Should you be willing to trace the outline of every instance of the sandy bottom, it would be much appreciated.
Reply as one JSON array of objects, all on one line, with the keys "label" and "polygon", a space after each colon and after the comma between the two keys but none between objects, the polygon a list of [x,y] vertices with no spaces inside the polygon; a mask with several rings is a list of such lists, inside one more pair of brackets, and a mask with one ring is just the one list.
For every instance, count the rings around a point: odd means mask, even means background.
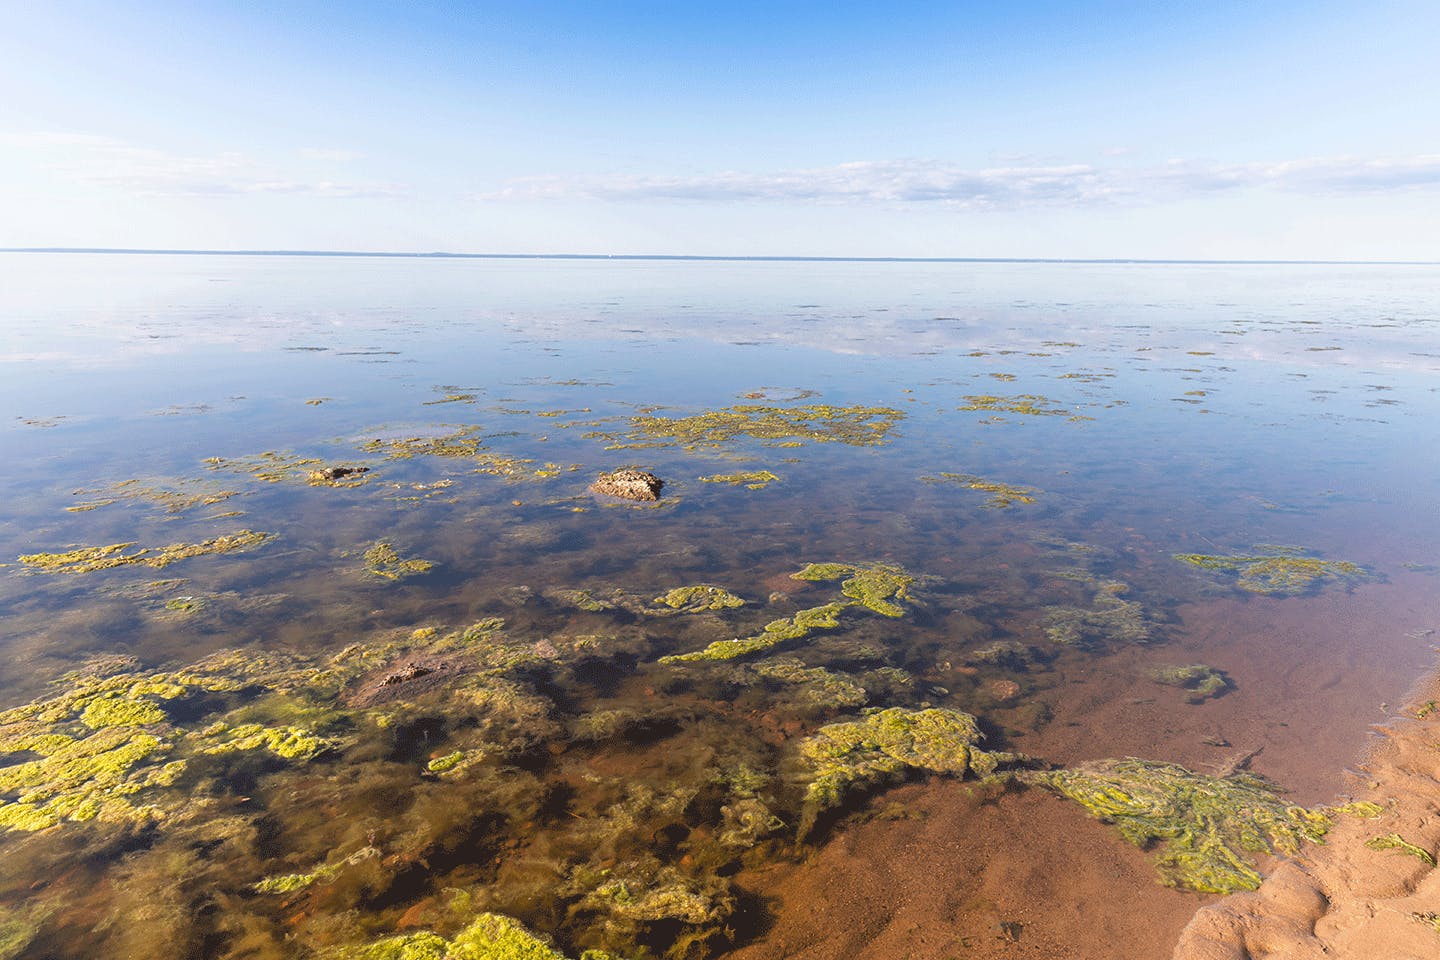
[{"label": "sandy bottom", "polygon": [[[1227,897],[1199,912],[1182,933],[1173,960],[1309,960],[1328,957],[1363,960],[1434,960],[1440,956],[1440,876],[1433,863],[1440,850],[1440,710],[1425,710],[1440,697],[1440,678],[1433,678],[1410,703],[1409,715],[1377,728],[1379,740],[1353,777],[1352,796],[1383,806],[1385,812],[1372,819],[1341,817],[1324,845],[1310,848],[1297,861],[1279,866],[1255,892]],[[1429,855],[1429,862],[1415,852],[1367,847],[1367,840],[1396,835]]]}]

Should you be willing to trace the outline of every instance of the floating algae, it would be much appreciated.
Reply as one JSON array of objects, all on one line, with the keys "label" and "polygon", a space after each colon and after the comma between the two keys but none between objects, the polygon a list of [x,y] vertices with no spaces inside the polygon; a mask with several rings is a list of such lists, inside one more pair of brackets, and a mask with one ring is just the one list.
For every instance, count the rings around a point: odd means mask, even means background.
[{"label": "floating algae", "polygon": [[1330,824],[1325,814],[1285,803],[1275,787],[1261,777],[1242,772],[1221,778],[1194,773],[1176,764],[1128,758],[1090,762],[1071,769],[1023,774],[1025,782],[1041,785],[1081,804],[1092,815],[1115,826],[1126,840],[1143,848],[1157,842],[1161,849],[1156,861],[1160,876],[1167,885],[1209,893],[1226,893],[1257,888],[1262,880],[1250,855],[1268,853],[1294,855],[1302,842],[1321,842]]},{"label": "floating algae", "polygon": [[267,451],[262,453],[238,458],[211,457],[204,460],[210,469],[249,474],[259,480],[271,483],[301,482],[318,487],[349,488],[362,486],[370,480],[368,467],[353,467],[346,465],[325,465],[324,459],[274,451]]},{"label": "floating algae", "polygon": [[799,840],[808,837],[821,813],[840,804],[848,792],[889,782],[910,771],[937,773],[962,778],[970,771],[981,777],[993,774],[999,767],[1024,762],[1020,755],[985,751],[977,746],[984,738],[973,715],[940,708],[913,710],[897,707],[871,714],[862,720],[825,725],[801,745],[801,756],[811,771],[800,819]]},{"label": "floating algae", "polygon": [[1162,667],[1153,672],[1152,678],[1155,682],[1165,685],[1178,687],[1187,691],[1186,700],[1191,703],[1200,703],[1207,699],[1220,696],[1230,688],[1230,682],[1224,672],[1204,664],[1191,664],[1192,665]]},{"label": "floating algae", "polygon": [[238,495],[238,491],[217,489],[210,485],[194,480],[171,481],[171,485],[144,486],[140,479],[129,479],[115,484],[101,491],[77,491],[77,495],[81,493],[101,493],[100,497],[65,509],[70,512],[85,512],[126,500],[150,502],[162,507],[169,513],[179,513],[192,507],[214,505]]},{"label": "floating algae", "polygon": [[1054,401],[1039,395],[1022,394],[1008,397],[989,395],[968,395],[964,398],[968,404],[957,408],[962,411],[977,411],[1001,414],[1007,413],[1025,416],[1066,416],[1072,421],[1093,419],[1088,417],[1077,415],[1066,409],[1053,405]]},{"label": "floating algae", "polygon": [[719,447],[740,438],[795,444],[806,442],[826,443],[833,442],[857,446],[884,444],[896,424],[905,414],[900,410],[884,407],[809,405],[786,407],[755,405],[738,405],[681,418],[638,416],[631,419],[631,432],[621,435],[598,433],[591,436],[612,441],[608,449],[676,446],[687,447]]},{"label": "floating algae", "polygon": [[1224,556],[1193,554],[1176,554],[1175,559],[1203,569],[1238,574],[1236,585],[1250,592],[1265,595],[1300,595],[1319,588],[1326,581],[1350,582],[1367,576],[1364,568],[1352,562],[1324,560],[1308,555],[1308,551],[1297,548],[1272,548],[1275,552],[1269,555],[1241,556]]},{"label": "floating algae", "polygon": [[[344,953],[346,960],[567,960],[564,956],[528,930],[518,921],[500,914],[483,913],[451,940],[429,931],[424,931],[388,938],[354,951]],[[596,950],[585,950],[579,960],[618,960],[610,954]],[[335,960],[343,955],[336,952]]]},{"label": "floating algae", "polygon": [[415,558],[402,558],[392,545],[382,539],[366,550],[364,556],[366,573],[389,580],[397,580],[406,576],[428,572],[435,566],[431,561]]},{"label": "floating algae", "polygon": [[908,589],[917,579],[897,566],[878,564],[869,567],[838,563],[812,563],[791,576],[795,579],[822,582],[841,579],[841,593],[868,609],[888,617],[897,618],[903,616],[904,609],[891,601],[909,599]]},{"label": "floating algae", "polygon": [[1007,508],[1016,503],[1030,504],[1035,502],[1038,489],[990,481],[977,476],[965,474],[942,472],[936,477],[921,477],[923,481],[929,483],[955,483],[971,489],[992,494],[986,501],[986,506],[999,509]]},{"label": "floating algae", "polygon": [[164,568],[177,561],[199,556],[239,551],[263,544],[275,538],[274,534],[245,530],[193,544],[177,543],[155,548],[141,548],[130,553],[124,552],[135,546],[134,541],[98,547],[84,547],[62,553],[41,553],[19,556],[20,562],[37,570],[53,573],[84,573],[124,566],[140,564],[156,568]]},{"label": "floating algae", "polygon": [[715,611],[743,606],[745,601],[727,590],[711,585],[695,585],[673,589],[662,595],[654,598],[653,602],[682,612]]},{"label": "floating algae", "polygon": [[1433,854],[1421,847],[1406,840],[1398,833],[1391,834],[1375,837],[1365,842],[1366,847],[1376,850],[1391,850],[1415,857],[1430,867],[1436,867],[1436,860]]},{"label": "floating algae", "polygon": [[751,490],[759,490],[780,479],[775,473],[767,471],[740,472],[731,474],[720,474],[700,477],[701,481],[708,483],[723,483],[733,485],[742,485]]}]

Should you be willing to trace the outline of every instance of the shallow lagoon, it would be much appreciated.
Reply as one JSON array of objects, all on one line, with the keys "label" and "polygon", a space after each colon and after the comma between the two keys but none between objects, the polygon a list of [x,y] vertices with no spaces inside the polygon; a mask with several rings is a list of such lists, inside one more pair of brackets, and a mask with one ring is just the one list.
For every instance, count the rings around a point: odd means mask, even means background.
[{"label": "shallow lagoon", "polygon": [[[1204,893],[1162,885],[1164,844],[1139,849],[1032,779],[1037,771],[1126,756],[1176,763],[1205,776],[1249,769],[1317,810],[1345,791],[1341,771],[1432,658],[1440,606],[1435,424],[1440,395],[1440,273],[1434,267],[380,260],[7,254],[3,275],[5,487],[0,512],[3,707],[46,706],[6,715],[1,883],[11,955],[348,956],[461,932],[485,911],[516,918],[573,957],[588,948],[625,956],[1160,956]],[[1027,756],[955,766],[956,744],[859,737],[833,802],[816,800],[827,744],[874,716],[949,718],[975,716],[982,754]],[[659,504],[613,502],[586,492],[597,472],[633,464],[666,479]],[[127,563],[83,573],[46,568],[34,556],[126,543]],[[733,660],[660,661],[751,636],[776,640]],[[697,584],[724,588],[742,604],[671,604],[668,591]],[[231,551],[197,548],[245,530],[272,536]],[[369,472],[312,482],[311,471],[340,464]],[[797,578],[811,563],[836,564],[833,577]],[[1209,666],[1187,685],[1167,669]]]}]

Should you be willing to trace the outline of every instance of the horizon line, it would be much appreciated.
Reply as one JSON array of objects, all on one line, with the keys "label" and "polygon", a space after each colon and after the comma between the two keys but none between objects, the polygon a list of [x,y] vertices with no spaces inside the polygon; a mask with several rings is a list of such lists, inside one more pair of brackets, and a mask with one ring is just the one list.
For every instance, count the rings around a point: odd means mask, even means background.
[{"label": "horizon line", "polygon": [[103,255],[268,256],[351,258],[516,260],[597,260],[652,261],[877,263],[978,263],[1216,265],[1333,265],[1428,266],[1440,265],[1437,260],[1222,259],[1190,258],[1166,258],[974,257],[747,255],[619,254],[569,253],[473,253],[442,251],[423,252],[279,249],[218,249],[71,247],[4,247],[0,253],[80,254]]}]

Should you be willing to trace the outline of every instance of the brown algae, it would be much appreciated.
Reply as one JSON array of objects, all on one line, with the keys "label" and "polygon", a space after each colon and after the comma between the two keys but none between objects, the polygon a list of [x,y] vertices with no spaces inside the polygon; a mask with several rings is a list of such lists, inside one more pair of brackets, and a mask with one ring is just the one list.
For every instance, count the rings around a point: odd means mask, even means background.
[{"label": "brown algae", "polygon": [[275,534],[242,530],[235,533],[192,544],[176,543],[164,547],[144,548],[125,553],[136,545],[134,541],[98,547],[82,547],[59,553],[41,553],[19,556],[20,562],[36,570],[51,573],[84,573],[124,566],[140,564],[156,568],[164,568],[177,561],[194,557],[238,551],[261,545],[275,538]]},{"label": "brown algae", "polygon": [[1158,844],[1157,868],[1165,884],[1206,893],[1226,893],[1257,888],[1262,880],[1251,854],[1295,854],[1303,842],[1322,842],[1330,824],[1325,814],[1285,803],[1276,788],[1263,778],[1242,771],[1220,778],[1194,773],[1177,764],[1128,758],[1090,762],[1070,769],[1022,774],[1023,781],[1043,786],[1080,804],[1093,816],[1115,826],[1125,840],[1145,849]]},{"label": "brown algae", "polygon": [[1366,570],[1353,562],[1325,560],[1308,555],[1309,551],[1299,548],[1273,547],[1271,555],[1225,556],[1194,554],[1177,554],[1174,559],[1202,569],[1237,574],[1236,586],[1251,593],[1266,595],[1301,595],[1318,589],[1327,582],[1350,583],[1368,576]]}]

